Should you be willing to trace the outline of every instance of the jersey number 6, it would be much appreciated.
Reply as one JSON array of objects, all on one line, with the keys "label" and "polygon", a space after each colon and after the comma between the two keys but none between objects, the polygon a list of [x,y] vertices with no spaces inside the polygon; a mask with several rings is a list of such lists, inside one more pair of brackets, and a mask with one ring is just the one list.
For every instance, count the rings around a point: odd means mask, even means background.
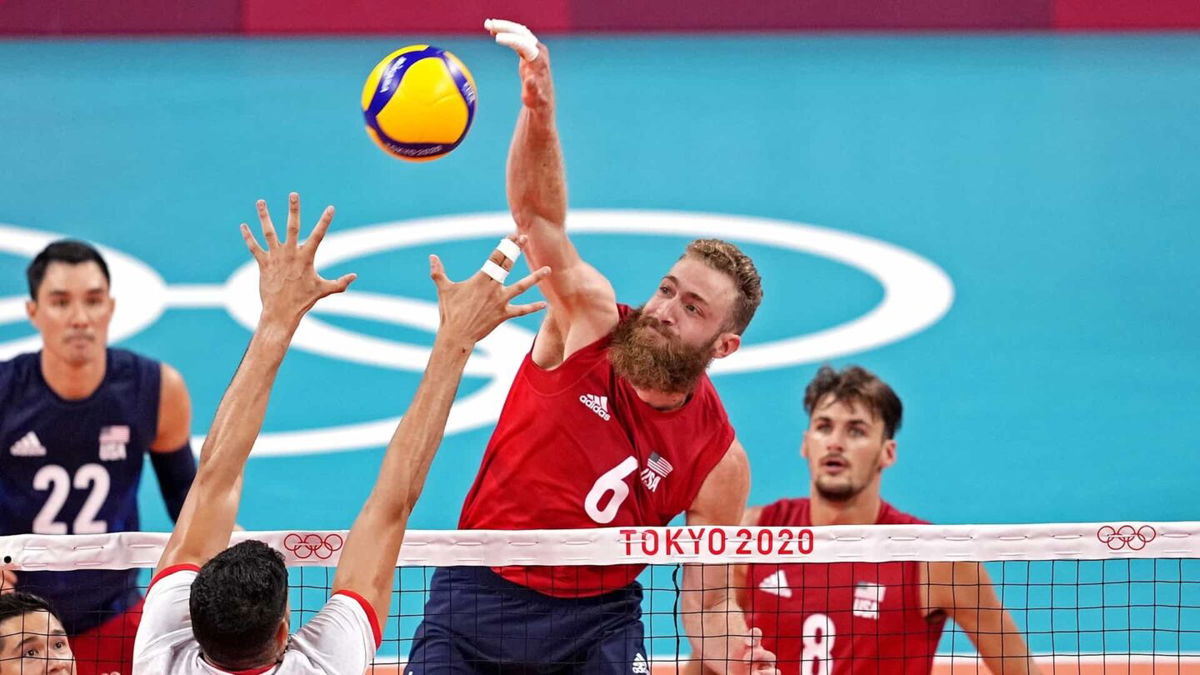
[{"label": "jersey number 6", "polygon": [[[610,523],[616,516],[621,505],[629,495],[631,489],[624,479],[634,472],[638,466],[638,460],[633,456],[629,456],[617,466],[601,475],[596,481],[587,495],[584,504],[588,516],[597,523],[602,525]],[[600,504],[607,493],[612,493],[605,506],[601,509]]]}]

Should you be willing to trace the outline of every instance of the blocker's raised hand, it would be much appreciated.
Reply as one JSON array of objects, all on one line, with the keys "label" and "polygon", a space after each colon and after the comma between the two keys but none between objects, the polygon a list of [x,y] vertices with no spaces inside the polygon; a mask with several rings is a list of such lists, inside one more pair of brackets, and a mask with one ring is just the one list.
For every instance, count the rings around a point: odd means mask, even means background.
[{"label": "blocker's raised hand", "polygon": [[259,268],[259,287],[262,309],[260,320],[276,320],[295,324],[320,299],[331,294],[343,292],[357,276],[349,273],[335,280],[324,279],[315,271],[314,260],[317,249],[324,237],[334,214],[333,206],[326,207],[307,241],[300,243],[300,201],[298,193],[290,193],[285,240],[279,239],[264,200],[257,201],[257,209],[266,248],[262,248],[245,222],[241,226],[242,235]]},{"label": "blocker's raised hand", "polygon": [[542,267],[510,286],[504,286],[505,279],[526,241],[526,236],[508,236],[499,244],[481,269],[465,281],[453,282],[448,279],[440,259],[435,255],[430,255],[430,274],[437,288],[441,326],[438,331],[443,337],[457,339],[473,344],[485,337],[502,322],[540,310],[546,306],[545,301],[515,306],[509,303],[550,274],[550,268]]}]

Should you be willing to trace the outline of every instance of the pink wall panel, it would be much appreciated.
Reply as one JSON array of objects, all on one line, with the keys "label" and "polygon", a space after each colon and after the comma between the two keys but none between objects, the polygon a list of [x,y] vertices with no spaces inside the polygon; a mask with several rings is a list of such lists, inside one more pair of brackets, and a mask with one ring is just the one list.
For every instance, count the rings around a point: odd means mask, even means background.
[{"label": "pink wall panel", "polygon": [[1054,22],[1055,28],[1072,29],[1127,29],[1200,28],[1200,0],[1056,0]]},{"label": "pink wall panel", "polygon": [[419,33],[438,32],[475,33],[482,30],[483,19],[491,17],[502,17],[524,22],[549,32],[568,30],[566,0],[343,0],[336,2],[325,0],[243,0],[244,31],[248,33],[316,33],[335,32],[358,33]]},{"label": "pink wall panel", "polygon": [[1030,29],[1049,27],[1052,14],[1052,0],[743,0],[739,2],[728,0],[571,0],[571,18],[574,30],[724,30],[819,29]]},{"label": "pink wall panel", "polygon": [[170,0],[0,0],[0,34],[50,35],[176,33],[220,33],[241,32],[241,0],[206,0],[191,2]]}]

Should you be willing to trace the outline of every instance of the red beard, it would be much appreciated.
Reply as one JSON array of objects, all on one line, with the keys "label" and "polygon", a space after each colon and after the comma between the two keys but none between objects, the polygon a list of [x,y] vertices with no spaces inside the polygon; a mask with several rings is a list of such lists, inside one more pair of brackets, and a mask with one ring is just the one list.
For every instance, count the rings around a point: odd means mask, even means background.
[{"label": "red beard", "polygon": [[616,373],[637,388],[673,394],[690,393],[713,359],[711,341],[703,346],[694,347],[683,344],[678,337],[666,334],[659,320],[642,314],[641,309],[633,310],[613,331],[609,357]]}]

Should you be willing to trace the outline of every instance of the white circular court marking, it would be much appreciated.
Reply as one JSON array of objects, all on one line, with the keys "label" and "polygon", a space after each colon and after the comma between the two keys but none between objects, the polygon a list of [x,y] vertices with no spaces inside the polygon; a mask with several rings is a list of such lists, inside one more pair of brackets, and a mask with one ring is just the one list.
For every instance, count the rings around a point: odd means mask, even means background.
[{"label": "white circular court marking", "polygon": [[[938,266],[914,253],[879,240],[807,224],[742,216],[662,211],[582,210],[570,212],[570,232],[719,238],[780,248],[827,258],[862,271],[880,282],[885,293],[880,303],[860,317],[814,333],[743,346],[734,356],[713,363],[714,374],[760,371],[839,357],[886,345],[923,330],[940,319],[954,302],[953,282]],[[428,358],[430,349],[344,330],[318,318],[323,313],[387,322],[435,332],[438,319],[436,304],[420,300],[352,291],[325,300],[307,317],[295,336],[294,347],[336,359],[392,369],[421,372]],[[114,277],[114,295],[121,297],[110,335],[113,342],[129,337],[154,322],[167,306],[182,308],[225,307],[238,322],[252,330],[259,311],[256,265],[248,260],[221,285],[179,285],[168,287],[153,269],[128,255],[102,247]],[[368,255],[425,244],[507,234],[514,229],[508,213],[482,213],[390,222],[329,234],[316,261],[320,268]],[[531,331],[506,323],[480,344],[467,367],[467,374],[490,378],[485,386],[454,403],[446,433],[450,434],[494,423],[512,378],[533,337]],[[283,455],[341,451],[380,446],[387,441],[400,417],[354,424],[261,434],[255,449],[257,455]],[[31,256],[59,235],[0,224],[0,251]],[[23,297],[0,298],[0,324],[24,319]],[[38,336],[0,343],[0,359],[39,347]],[[665,252],[664,271],[680,251]],[[767,303],[788,301],[771,297]]]}]

